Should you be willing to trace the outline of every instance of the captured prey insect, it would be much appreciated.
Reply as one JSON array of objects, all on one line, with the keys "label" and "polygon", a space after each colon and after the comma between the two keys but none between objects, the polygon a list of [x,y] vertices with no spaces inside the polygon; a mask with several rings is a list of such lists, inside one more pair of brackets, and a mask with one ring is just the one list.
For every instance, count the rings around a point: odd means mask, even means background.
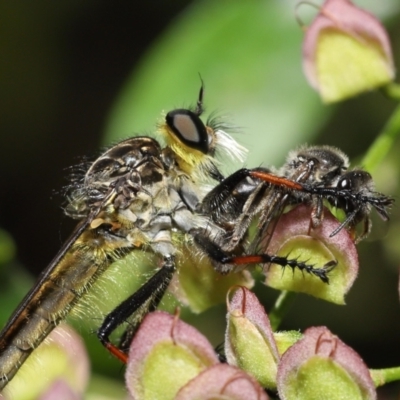
[{"label": "captured prey insect", "polygon": [[[217,154],[226,153],[236,160],[242,160],[246,151],[221,129],[221,125],[214,119],[204,124],[200,118],[203,111],[203,89],[202,85],[196,107],[192,109],[177,109],[167,113],[163,124],[158,129],[167,144],[163,147],[152,137],[140,136],[124,140],[109,149],[93,162],[82,178],[71,183],[66,214],[81,221],[34,286],[22,301],[0,334],[0,389],[4,388],[31,354],[60,322],[64,320],[78,302],[112,263],[130,253],[138,251],[154,254],[162,266],[138,291],[128,298],[106,316],[97,334],[103,345],[118,358],[125,362],[129,343],[144,315],[157,307],[181,260],[179,246],[185,244],[193,231],[198,230],[197,234],[206,229],[218,237],[222,229],[211,222],[209,218],[195,211],[203,196],[202,187],[210,181],[223,178],[218,168]],[[118,346],[112,345],[109,335],[132,315],[133,319],[132,328],[128,328]]]},{"label": "captured prey insect", "polygon": [[[269,263],[269,257],[261,253],[266,252],[277,221],[287,206],[293,206],[300,203],[311,205],[310,229],[318,227],[323,221],[324,200],[334,207],[343,211],[345,215],[343,222],[331,233],[331,238],[346,226],[353,235],[356,243],[370,234],[371,226],[369,215],[373,207],[384,220],[388,220],[388,209],[393,203],[393,199],[374,190],[374,183],[370,173],[360,169],[349,169],[349,161],[347,156],[337,148],[326,146],[306,146],[289,153],[286,163],[278,170],[264,168],[240,169],[224,180],[206,195],[202,203],[203,210],[208,212],[212,219],[225,228],[226,236],[219,243],[222,250],[230,252],[243,241],[253,220],[258,217],[258,230],[248,250],[249,255],[242,256],[243,261],[247,258],[252,263]],[[328,283],[327,274],[336,264],[334,260],[322,268],[302,270],[316,275]],[[362,232],[357,237],[356,228],[362,222]]]}]

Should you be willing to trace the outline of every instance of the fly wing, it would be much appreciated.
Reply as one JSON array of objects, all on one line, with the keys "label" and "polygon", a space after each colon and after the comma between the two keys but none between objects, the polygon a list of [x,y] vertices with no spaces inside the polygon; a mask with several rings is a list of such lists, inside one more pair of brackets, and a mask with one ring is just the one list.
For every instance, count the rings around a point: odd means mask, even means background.
[{"label": "fly wing", "polygon": [[[52,261],[44,271],[35,285],[22,301],[0,334],[0,391],[10,381],[23,363],[33,351],[68,313],[87,290],[87,288],[112,261],[111,255],[115,253],[115,249],[127,248],[127,244],[122,240],[107,240],[107,234],[100,245],[97,229],[90,229],[90,224],[100,212],[100,208],[94,210],[79,224]],[[106,248],[99,251],[99,245]]]},{"label": "fly wing", "polygon": [[[260,217],[257,225],[257,229],[255,234],[247,251],[250,254],[255,254],[260,251],[266,253],[274,231],[277,224],[288,202],[288,194],[283,193],[281,189],[274,187],[270,187],[264,199]],[[262,242],[262,249],[260,248]]]},{"label": "fly wing", "polygon": [[8,338],[12,333],[17,325],[20,323],[21,317],[27,307],[37,295],[41,292],[43,285],[48,279],[60,262],[60,261],[66,254],[79,237],[90,224],[95,216],[90,213],[87,218],[79,223],[54,258],[47,267],[41,274],[37,282],[27,294],[16,309],[6,325],[0,333],[0,353],[8,342]]}]

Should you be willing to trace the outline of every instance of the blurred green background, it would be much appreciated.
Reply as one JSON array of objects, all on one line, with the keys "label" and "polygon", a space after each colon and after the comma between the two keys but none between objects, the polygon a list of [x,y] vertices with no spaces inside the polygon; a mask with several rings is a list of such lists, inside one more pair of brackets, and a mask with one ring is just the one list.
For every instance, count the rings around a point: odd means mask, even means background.
[{"label": "blurred green background", "polygon": [[[301,67],[301,45],[303,34],[294,17],[295,0],[287,0],[121,1],[52,1],[38,0],[34,2],[0,2],[0,229],[0,323],[3,323],[31,284],[31,276],[37,275],[52,258],[75,224],[64,216],[60,207],[63,203],[62,189],[67,183],[68,167],[78,164],[84,157],[95,158],[102,146],[134,134],[151,134],[161,112],[195,103],[200,83],[199,73],[206,85],[205,99],[206,114],[215,111],[237,128],[235,138],[250,150],[246,166],[281,165],[288,151],[303,142],[339,146],[356,164],[390,116],[396,104],[378,92],[370,93],[334,106],[324,106],[306,82]],[[396,204],[389,226],[377,221],[371,239],[360,244],[360,275],[347,299],[347,306],[340,307],[300,295],[281,329],[303,329],[312,325],[326,325],[360,353],[370,368],[400,365],[400,314],[398,284],[398,269],[400,258],[400,213]],[[398,0],[360,1],[356,3],[378,15],[388,28],[396,60],[396,65],[400,65],[400,5]],[[379,190],[398,197],[400,165],[398,143],[374,175]],[[189,320],[211,335],[215,345],[223,341],[223,307]],[[267,310],[277,293],[258,285],[258,292],[265,302]],[[306,24],[316,11],[304,5],[298,11]],[[381,398],[392,398],[399,388],[392,385],[381,391]],[[110,364],[109,369],[121,378],[123,374],[118,364]],[[104,355],[100,364],[103,370],[110,359]]]}]

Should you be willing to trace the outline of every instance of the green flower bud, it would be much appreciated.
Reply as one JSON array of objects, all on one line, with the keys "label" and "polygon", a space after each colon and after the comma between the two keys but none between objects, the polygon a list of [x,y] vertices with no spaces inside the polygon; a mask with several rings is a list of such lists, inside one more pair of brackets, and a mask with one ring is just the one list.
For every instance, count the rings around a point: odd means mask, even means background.
[{"label": "green flower bud", "polygon": [[329,210],[324,209],[324,222],[314,229],[310,229],[311,208],[304,205],[300,205],[281,216],[275,230],[268,248],[269,253],[296,259],[318,268],[322,268],[326,264],[333,261],[337,261],[337,265],[329,272],[329,284],[322,282],[318,277],[301,271],[297,269],[292,270],[288,267],[283,268],[272,263],[266,271],[266,284],[276,289],[306,293],[337,304],[345,304],[344,297],[352,285],[358,273],[358,257],[354,242],[347,229],[343,229],[331,238],[331,233],[340,225],[339,221],[333,217]]},{"label": "green flower bud", "polygon": [[395,73],[390,43],[386,31],[379,21],[371,14],[355,6],[348,0],[326,0],[312,24],[307,29],[303,44],[303,68],[309,82],[319,93],[323,101],[327,103],[336,102],[379,87],[393,81]]},{"label": "green flower bud", "polygon": [[177,317],[163,312],[159,311],[148,314],[144,319],[131,344],[125,379],[128,389],[133,398],[143,400],[173,400],[180,388],[208,367],[218,363],[218,359],[213,348],[206,338],[191,326],[181,321]]},{"label": "green flower bud", "polygon": [[375,388],[369,370],[359,355],[325,327],[313,327],[305,330],[304,337],[286,351],[282,357],[278,368],[277,383],[280,400],[318,400],[322,399],[339,400],[347,399],[356,400],[375,400],[377,397]]},{"label": "green flower bud", "polygon": [[[176,276],[171,286],[173,289],[173,293],[179,300],[183,304],[188,306],[194,313],[199,313],[213,306],[225,302],[227,291],[233,286],[244,286],[251,289],[255,282],[248,271],[241,271],[224,275],[216,271],[207,257],[196,252],[193,246],[186,245],[188,247],[183,247],[180,255],[179,272]],[[198,262],[202,256],[202,263]]]},{"label": "green flower bud", "polygon": [[253,293],[244,288],[239,288],[235,293],[229,305],[229,311],[227,317],[228,322],[225,340],[225,353],[228,363],[239,367],[244,370],[257,379],[262,386],[272,389],[276,388],[276,374],[280,356],[275,341],[269,320],[263,307]]}]

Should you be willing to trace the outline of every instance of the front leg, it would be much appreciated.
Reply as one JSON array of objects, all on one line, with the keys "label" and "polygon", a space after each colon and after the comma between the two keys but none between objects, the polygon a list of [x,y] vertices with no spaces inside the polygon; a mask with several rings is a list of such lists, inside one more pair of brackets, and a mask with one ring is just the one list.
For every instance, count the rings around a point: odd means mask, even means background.
[{"label": "front leg", "polygon": [[[144,317],[150,312],[154,311],[158,306],[167,289],[170,282],[176,270],[175,261],[172,255],[164,256],[164,261],[162,267],[137,291],[131,295],[106,316],[101,326],[98,330],[97,335],[101,343],[105,346],[108,351],[120,360],[125,363],[127,362],[127,350],[132,340]],[[112,332],[134,314],[134,320],[132,324],[126,331],[119,346],[114,345],[109,338]]]},{"label": "front leg", "polygon": [[304,271],[317,277],[325,283],[329,283],[328,273],[337,265],[337,261],[333,260],[328,263],[321,268],[316,268],[312,265],[299,261],[296,259],[291,259],[274,255],[265,254],[239,255],[239,256],[227,254],[219,245],[210,239],[204,231],[200,230],[191,232],[197,245],[216,263],[216,269],[222,273],[227,273],[232,271],[235,267],[235,266],[273,263],[284,267],[288,266],[293,269],[299,269],[300,271]]}]

